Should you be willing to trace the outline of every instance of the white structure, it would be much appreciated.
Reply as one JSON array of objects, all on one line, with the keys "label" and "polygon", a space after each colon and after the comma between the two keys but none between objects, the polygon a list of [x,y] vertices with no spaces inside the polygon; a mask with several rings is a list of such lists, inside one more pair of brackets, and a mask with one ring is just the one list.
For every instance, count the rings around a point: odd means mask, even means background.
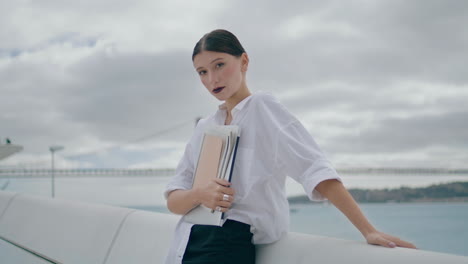
[{"label": "white structure", "polygon": [[1,144],[0,142],[0,160],[4,159],[14,154],[23,150],[23,147],[19,145],[9,144]]},{"label": "white structure", "polygon": [[[162,263],[169,245],[178,216],[156,213],[124,208],[57,199],[0,191],[0,262],[33,264],[40,263],[95,264]],[[449,264],[468,263],[467,257],[417,250],[399,248],[391,249],[368,245],[363,242],[350,241],[296,233],[291,233],[278,243],[257,247],[257,264],[292,263],[296,264],[307,263],[368,263],[391,264],[400,263]]]}]

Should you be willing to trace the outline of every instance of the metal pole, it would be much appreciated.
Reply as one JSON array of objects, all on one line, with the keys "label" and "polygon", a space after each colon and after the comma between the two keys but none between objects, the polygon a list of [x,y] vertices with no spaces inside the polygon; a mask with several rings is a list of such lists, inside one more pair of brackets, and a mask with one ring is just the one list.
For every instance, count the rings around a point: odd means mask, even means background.
[{"label": "metal pole", "polygon": [[55,180],[54,165],[54,150],[51,150],[52,159],[52,163],[51,168],[52,166],[52,173],[51,171],[52,177],[52,198],[54,198],[55,194],[55,188],[54,184]]},{"label": "metal pole", "polygon": [[52,188],[52,198],[56,197],[55,196],[55,172],[54,159],[54,155],[56,151],[59,151],[64,149],[64,147],[62,146],[50,146],[49,150],[51,151],[51,160],[52,164],[51,164]]}]

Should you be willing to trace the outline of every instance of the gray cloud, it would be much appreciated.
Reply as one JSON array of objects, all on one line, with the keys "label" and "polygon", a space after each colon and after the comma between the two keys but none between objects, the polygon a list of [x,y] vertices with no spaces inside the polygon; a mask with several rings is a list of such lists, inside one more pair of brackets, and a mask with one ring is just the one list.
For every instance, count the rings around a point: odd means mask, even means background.
[{"label": "gray cloud", "polygon": [[468,122],[460,122],[468,117],[468,111],[436,115],[420,116],[403,119],[384,119],[379,121],[375,126],[356,135],[338,137],[333,149],[338,152],[373,152],[384,153],[412,151],[425,148],[442,146],[456,149],[465,150],[468,148]]},{"label": "gray cloud", "polygon": [[[466,48],[468,40],[468,33],[463,29],[466,22],[466,4],[461,2],[421,1],[385,1],[371,4],[360,1],[332,2],[326,5],[318,6],[313,4],[296,9],[295,13],[286,12],[248,28],[252,35],[253,53],[264,58],[269,58],[268,63],[264,63],[257,77],[261,80],[279,76],[287,84],[298,84],[322,82],[326,80],[345,80],[352,83],[382,85],[403,79],[415,79],[427,81],[439,81],[466,84],[467,78],[462,66],[466,58]],[[291,26],[304,27],[299,37],[288,37],[288,33],[297,30]],[[274,5],[250,8],[256,11],[263,7],[266,12],[278,13]],[[297,21],[297,23],[288,23],[288,21]],[[263,23],[271,23],[268,27]],[[281,29],[281,24],[286,26]]]},{"label": "gray cloud", "polygon": [[[191,116],[190,108],[193,104],[191,98],[196,98],[197,93],[195,89],[190,89],[194,82],[192,69],[179,66],[188,64],[183,61],[181,52],[156,55],[152,54],[135,54],[107,55],[103,53],[95,54],[72,67],[70,71],[76,80],[63,99],[63,109],[73,121],[84,123],[95,131],[99,136],[112,140],[117,140],[121,138],[134,138],[144,134],[144,131],[150,131],[183,121]],[[190,78],[181,78],[177,76],[186,76]],[[184,105],[189,107],[180,107]]]}]

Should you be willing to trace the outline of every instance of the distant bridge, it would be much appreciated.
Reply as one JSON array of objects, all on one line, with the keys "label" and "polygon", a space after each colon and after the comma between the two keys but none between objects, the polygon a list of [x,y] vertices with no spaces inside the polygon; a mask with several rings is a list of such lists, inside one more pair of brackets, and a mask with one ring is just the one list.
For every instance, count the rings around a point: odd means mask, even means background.
[{"label": "distant bridge", "polygon": [[[117,177],[122,176],[122,177],[135,176],[152,176],[150,177],[159,176],[171,176],[175,174],[175,169],[171,168],[165,169],[127,169],[105,168],[80,168],[78,169],[55,169],[54,173],[56,177],[78,176],[89,177],[113,176]],[[52,169],[30,169],[32,168],[24,169],[19,168],[9,169],[0,169],[0,178],[11,177],[50,177],[52,173]]]},{"label": "distant bridge", "polygon": [[[152,177],[171,176],[175,174],[175,168],[159,169],[127,169],[105,168],[80,168],[78,169],[55,169],[54,173],[58,177],[76,176],[89,177],[102,177],[109,176],[118,177],[145,176]],[[343,168],[341,169],[337,169],[338,173],[344,175],[468,175],[468,169],[456,169],[434,168]],[[0,168],[0,178],[13,177],[49,177],[52,173],[52,169],[14,168]]]},{"label": "distant bridge", "polygon": [[337,169],[338,173],[343,174],[362,174],[367,175],[371,174],[380,175],[390,175],[388,174],[397,175],[468,175],[468,168],[464,169],[439,168],[405,168],[389,167],[387,168],[347,168]]}]

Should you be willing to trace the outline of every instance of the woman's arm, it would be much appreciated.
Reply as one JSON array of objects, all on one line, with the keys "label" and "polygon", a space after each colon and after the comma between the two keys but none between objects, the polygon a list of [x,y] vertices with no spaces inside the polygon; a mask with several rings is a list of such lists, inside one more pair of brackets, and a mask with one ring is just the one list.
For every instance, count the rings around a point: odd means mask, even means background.
[{"label": "woman's arm", "polygon": [[169,210],[173,213],[183,215],[190,211],[192,209],[200,204],[193,189],[186,190],[182,190],[178,189],[180,190],[175,190],[169,193],[167,200],[167,206]]},{"label": "woman's arm", "polygon": [[[222,212],[226,212],[231,206],[234,196],[234,188],[229,187],[231,183],[225,180],[219,179],[213,179],[206,187],[186,190],[177,189],[168,194],[167,202],[167,206],[170,211],[174,213],[183,215],[187,213],[195,207],[201,204],[205,205],[205,206],[214,210],[219,206]],[[223,195],[225,194],[229,195],[229,200],[223,200]]]},{"label": "woman's arm", "polygon": [[363,214],[355,200],[345,188],[342,183],[336,180],[326,180],[317,185],[316,190],[319,192],[338,208],[352,223],[363,235],[369,244],[380,245],[386,247],[395,247],[395,246],[411,248],[416,248],[413,244],[381,232],[375,229]]}]

